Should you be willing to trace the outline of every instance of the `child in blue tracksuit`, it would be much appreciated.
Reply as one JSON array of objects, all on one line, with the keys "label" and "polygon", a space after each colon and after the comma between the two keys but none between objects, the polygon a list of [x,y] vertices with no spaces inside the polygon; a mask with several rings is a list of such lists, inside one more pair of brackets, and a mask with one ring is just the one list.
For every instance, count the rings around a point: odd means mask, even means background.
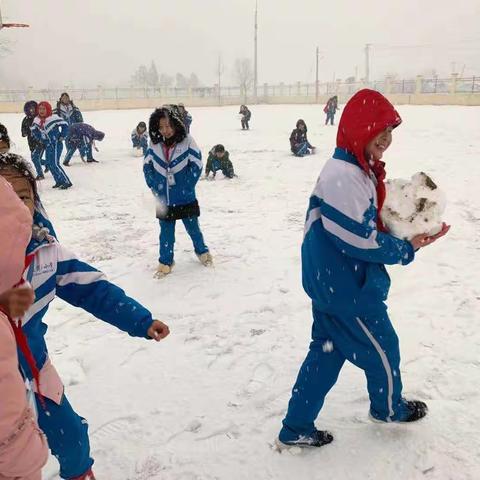
[{"label": "child in blue tracksuit", "polygon": [[69,126],[78,123],[83,123],[83,116],[80,110],[74,103],[70,98],[69,93],[63,92],[59,99],[54,113],[62,118],[67,122]]},{"label": "child in blue tracksuit", "polygon": [[292,132],[290,138],[291,151],[295,156],[302,157],[305,155],[313,154],[315,151],[315,147],[310,144],[307,137],[307,132],[308,130],[305,121],[301,119],[299,119],[296,124],[296,128]]},{"label": "child in blue tracksuit", "polygon": [[106,135],[102,132],[97,130],[92,126],[82,122],[83,123],[75,123],[69,127],[68,134],[65,140],[67,151],[63,164],[69,166],[72,157],[76,150],[78,149],[81,155],[82,161],[89,163],[98,163],[98,161],[93,158],[92,146],[93,147],[95,141],[102,141]]},{"label": "child in blue tracksuit", "polygon": [[177,220],[182,220],[187,231],[193,242],[195,252],[203,265],[212,266],[212,259],[208,248],[205,244],[198,220],[200,210],[195,191],[195,187],[200,177],[202,169],[201,153],[194,139],[187,133],[177,106],[165,106],[154,111],[150,118],[149,125],[149,132],[151,140],[151,145],[146,154],[143,167],[146,183],[157,199],[157,216],[160,222],[160,248],[159,265],[155,276],[160,278],[171,273],[174,263],[175,226]]},{"label": "child in blue tracksuit", "polygon": [[37,110],[38,106],[37,102],[32,100],[25,103],[24,108],[25,117],[23,119],[21,127],[22,137],[27,137],[29,147],[31,154],[31,159],[37,174],[37,180],[44,180],[44,174],[42,168],[42,157],[45,151],[44,145],[33,137],[31,129],[35,118],[37,114]]},{"label": "child in blue tracksuit", "polygon": [[332,158],[325,164],[310,200],[306,221],[302,249],[302,272],[304,289],[312,301],[313,325],[310,349],[298,375],[279,437],[277,445],[320,446],[332,442],[333,436],[328,432],[315,429],[314,422],[323,405],[325,397],[336,381],[344,362],[348,360],[365,372],[370,400],[370,415],[374,420],[384,422],[412,422],[426,416],[427,404],[414,400],[406,400],[402,395],[399,345],[397,336],[388,316],[386,304],[390,281],[385,265],[406,265],[413,261],[416,250],[431,243],[448,232],[446,225],[436,237],[421,235],[409,241],[400,240],[386,232],[379,216],[385,197],[383,153],[391,143],[393,129],[401,123],[399,115],[385,97],[371,90],[361,90],[346,105],[338,130],[337,147]]},{"label": "child in blue tracksuit", "polygon": [[40,102],[38,106],[38,114],[33,123],[31,129],[33,138],[44,146],[46,151],[46,160],[47,166],[51,172],[55,181],[53,188],[67,189],[71,187],[72,183],[64,171],[60,164],[60,159],[63,149],[63,141],[66,137],[68,133],[68,123],[56,114],[52,114],[52,106],[47,102]]},{"label": "child in blue tracksuit", "polygon": [[49,306],[56,296],[73,305],[81,308],[102,320],[135,337],[160,340],[168,335],[168,327],[161,322],[153,319],[150,312],[115,285],[109,282],[103,273],[79,259],[57,241],[52,227],[46,216],[38,196],[34,176],[23,158],[9,153],[0,155],[0,175],[10,182],[19,196],[30,210],[32,217],[32,239],[27,249],[24,279],[31,284],[35,292],[35,301],[22,320],[22,328],[33,356],[33,362],[26,359],[20,350],[19,355],[22,372],[31,381],[39,378],[40,390],[36,381],[34,385],[37,406],[39,426],[46,435],[50,449],[60,463],[60,476],[65,479],[86,480],[95,479],[91,470],[93,462],[90,451],[87,422],[74,411],[66,396],[62,382],[49,357],[45,336],[48,326],[43,322]]},{"label": "child in blue tracksuit", "polygon": [[148,135],[146,123],[142,121],[137,126],[131,133],[131,139],[133,148],[142,149],[144,157],[145,156],[148,148]]}]

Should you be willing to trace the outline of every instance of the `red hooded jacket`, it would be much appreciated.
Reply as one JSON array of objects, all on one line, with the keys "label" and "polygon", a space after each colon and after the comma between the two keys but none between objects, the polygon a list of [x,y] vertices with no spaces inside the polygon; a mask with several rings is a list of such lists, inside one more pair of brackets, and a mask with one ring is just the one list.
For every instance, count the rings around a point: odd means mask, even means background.
[{"label": "red hooded jacket", "polygon": [[385,201],[386,191],[384,181],[386,174],[384,162],[365,159],[365,149],[368,143],[380,133],[388,127],[397,127],[402,121],[400,116],[391,103],[381,93],[367,89],[363,89],[355,94],[345,106],[339,124],[337,136],[337,147],[346,150],[354,155],[362,168],[368,174],[373,173],[377,182],[377,189],[378,214],[377,223],[380,231],[386,231],[380,217],[380,212]]},{"label": "red hooded jacket", "polygon": [[39,116],[41,120],[40,124],[42,128],[43,127],[45,123],[46,118],[50,117],[52,114],[52,107],[50,103],[46,101],[43,101],[38,104],[37,113],[42,105],[43,106],[46,108],[47,113],[45,116],[41,116],[39,113],[38,116]]}]

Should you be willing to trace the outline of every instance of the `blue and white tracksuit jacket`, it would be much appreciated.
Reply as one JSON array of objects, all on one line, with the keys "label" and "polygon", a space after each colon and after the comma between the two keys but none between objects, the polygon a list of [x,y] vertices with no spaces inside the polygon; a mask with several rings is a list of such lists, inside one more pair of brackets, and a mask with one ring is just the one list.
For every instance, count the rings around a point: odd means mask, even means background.
[{"label": "blue and white tracksuit jacket", "polygon": [[41,119],[36,117],[31,127],[32,135],[36,140],[45,146],[46,154],[46,162],[55,180],[56,184],[61,185],[71,184],[70,180],[60,165],[60,159],[63,149],[62,139],[65,139],[68,133],[68,125],[66,121],[57,115],[53,114],[46,119],[43,126],[41,124]]},{"label": "blue and white tracksuit jacket", "polygon": [[201,153],[193,137],[187,135],[185,139],[180,143],[176,145],[169,162],[165,157],[161,143],[155,144],[151,144],[147,151],[144,161],[144,174],[147,185],[160,200],[163,203],[168,206],[185,205],[196,201],[195,187],[201,175],[203,167]]},{"label": "blue and white tracksuit jacket", "polygon": [[[162,205],[168,207],[187,205],[196,201],[195,187],[201,175],[202,167],[201,152],[192,136],[188,135],[183,141],[176,145],[170,156],[170,162],[166,159],[161,144],[151,144],[144,159],[144,175],[147,184]],[[165,265],[172,265],[174,258],[175,228],[176,221],[160,220],[159,257],[159,262]],[[209,251],[205,243],[197,217],[190,217],[182,220],[187,231],[192,240],[196,254],[201,255]]]},{"label": "blue and white tracksuit jacket", "polygon": [[[24,278],[30,282],[35,292],[35,302],[23,319],[23,329],[38,368],[42,369],[49,357],[45,337],[48,327],[43,320],[50,304],[56,296],[73,305],[81,308],[104,321],[126,332],[132,336],[146,338],[148,329],[153,322],[151,313],[136,301],[130,298],[118,287],[108,282],[104,274],[81,260],[61,245],[52,236],[42,241],[32,240],[27,250],[27,254],[34,254],[33,262],[24,274]],[[60,463],[61,478],[71,478],[79,476],[87,471],[93,463],[90,452],[86,421],[75,412],[64,395],[60,403],[45,397],[46,407],[37,400],[39,425],[47,436],[49,447]],[[31,380],[32,374],[23,355],[19,352],[20,364],[26,376]]]},{"label": "blue and white tracksuit jacket", "polygon": [[83,123],[83,116],[79,108],[70,104],[65,105],[60,102],[57,106],[55,113],[65,120],[69,126],[76,123]]},{"label": "blue and white tracksuit jacket", "polygon": [[141,135],[138,134],[136,129],[134,129],[131,134],[132,146],[135,148],[142,148],[144,156],[146,155],[148,148],[148,132],[146,131]]},{"label": "blue and white tracksuit jacket", "polygon": [[355,157],[344,150],[336,148],[333,158],[325,164],[310,200],[306,219],[302,255],[303,287],[312,300],[314,322],[310,350],[298,376],[280,436],[280,440],[293,441],[301,435],[310,435],[314,428],[313,423],[323,404],[325,396],[336,381],[343,363],[348,360],[365,371],[371,404],[370,413],[379,420],[390,421],[401,420],[409,413],[401,396],[402,387],[399,368],[400,358],[397,336],[386,312],[385,301],[388,295],[390,280],[384,264],[408,264],[415,258],[412,244],[377,230],[377,199],[375,179],[362,170]]}]

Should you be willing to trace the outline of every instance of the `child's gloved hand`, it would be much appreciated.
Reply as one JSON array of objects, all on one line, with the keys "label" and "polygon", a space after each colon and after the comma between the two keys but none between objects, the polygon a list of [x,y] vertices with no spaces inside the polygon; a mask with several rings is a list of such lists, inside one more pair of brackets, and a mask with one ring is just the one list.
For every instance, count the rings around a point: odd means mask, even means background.
[{"label": "child's gloved hand", "polygon": [[162,322],[158,320],[154,320],[152,324],[148,330],[147,333],[148,336],[158,342],[168,336],[170,332],[168,326]]},{"label": "child's gloved hand", "polygon": [[7,291],[0,295],[0,306],[5,313],[11,318],[14,319],[19,317],[23,317],[34,301],[35,297],[33,289],[29,285],[28,287],[16,288]]}]

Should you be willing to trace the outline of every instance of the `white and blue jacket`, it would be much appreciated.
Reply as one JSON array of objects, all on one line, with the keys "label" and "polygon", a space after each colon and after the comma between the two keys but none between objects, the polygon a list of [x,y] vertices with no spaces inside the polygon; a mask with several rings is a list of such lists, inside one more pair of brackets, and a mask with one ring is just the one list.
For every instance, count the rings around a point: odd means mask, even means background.
[{"label": "white and blue jacket", "polygon": [[356,158],[344,150],[337,148],[333,156],[324,166],[310,200],[306,220],[302,250],[302,268],[303,286],[316,308],[327,313],[341,315],[366,315],[386,310],[384,302],[387,298],[390,285],[390,280],[384,264],[409,264],[414,258],[414,250],[410,242],[398,239],[389,234],[377,231],[377,197],[375,179],[367,175],[357,162]]},{"label": "white and blue jacket", "polygon": [[[30,308],[22,321],[23,329],[37,366],[40,370],[49,356],[45,338],[48,326],[42,321],[51,302],[57,296],[72,305],[81,308],[102,320],[133,336],[147,338],[147,332],[153,321],[151,313],[136,301],[126,295],[123,290],[107,281],[104,274],[76,257],[50,236],[42,241],[32,240],[27,249],[27,255],[34,254],[34,260],[24,274],[24,279],[30,282],[35,292],[35,302]],[[32,375],[24,356],[19,352],[20,362],[24,372],[31,379]]]},{"label": "white and blue jacket", "polygon": [[[201,153],[193,137],[187,135],[185,139],[176,145],[173,151],[169,162],[166,160],[161,143],[155,144],[151,143],[145,156],[143,169],[146,182],[148,186],[159,199],[168,206],[177,206],[190,204],[196,200],[195,187],[201,175],[203,166],[201,157]],[[174,182],[167,180],[173,175]]]},{"label": "white and blue jacket", "polygon": [[60,140],[60,138],[66,138],[68,133],[68,123],[56,114],[52,114],[51,116],[47,117],[43,126],[41,126],[41,119],[38,117],[35,118],[31,127],[32,135],[33,137],[45,146],[52,146],[57,144]]}]

